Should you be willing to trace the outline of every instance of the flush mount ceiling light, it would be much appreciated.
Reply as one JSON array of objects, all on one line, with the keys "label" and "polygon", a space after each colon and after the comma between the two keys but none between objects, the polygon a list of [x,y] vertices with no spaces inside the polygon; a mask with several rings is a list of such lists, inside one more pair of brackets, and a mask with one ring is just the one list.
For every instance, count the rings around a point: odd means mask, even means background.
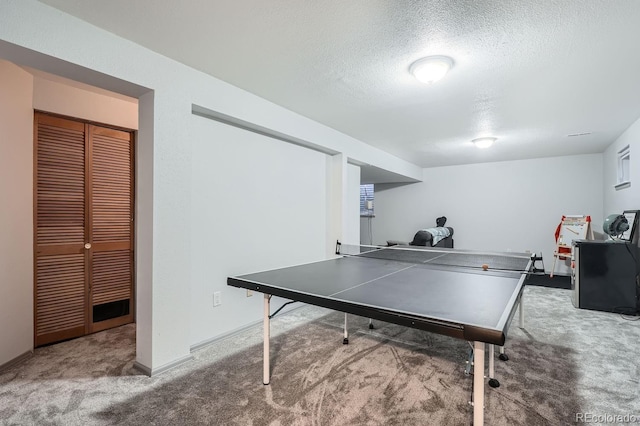
[{"label": "flush mount ceiling light", "polygon": [[488,148],[498,139],[494,137],[485,137],[481,138],[473,139],[472,141],[476,147],[481,148]]},{"label": "flush mount ceiling light", "polygon": [[443,78],[453,66],[453,61],[451,58],[444,56],[429,56],[416,61],[410,66],[409,70],[414,76],[419,81],[426,84],[431,84]]}]

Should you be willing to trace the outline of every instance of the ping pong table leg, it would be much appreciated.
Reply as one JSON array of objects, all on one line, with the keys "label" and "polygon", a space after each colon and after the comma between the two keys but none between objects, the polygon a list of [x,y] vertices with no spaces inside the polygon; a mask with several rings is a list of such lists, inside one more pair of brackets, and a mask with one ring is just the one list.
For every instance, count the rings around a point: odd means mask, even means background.
[{"label": "ping pong table leg", "polygon": [[494,364],[494,360],[495,348],[493,344],[489,344],[489,377],[490,379],[494,377],[495,371]]},{"label": "ping pong table leg", "polygon": [[519,316],[520,328],[524,329],[524,294],[522,294],[520,298],[519,305]]},{"label": "ping pong table leg", "polygon": [[500,386],[500,384],[498,380],[494,378],[495,374],[494,360],[495,352],[495,347],[492,343],[489,346],[489,382],[488,382],[491,387],[496,388]]},{"label": "ping pong table leg", "polygon": [[270,317],[270,295],[264,293],[264,307],[263,330],[264,335],[263,338],[263,385],[269,385],[270,381]]},{"label": "ping pong table leg", "polygon": [[344,333],[343,344],[348,344],[349,340],[348,339],[348,331],[347,318],[347,314],[345,311],[344,316]]},{"label": "ping pong table leg", "polygon": [[473,426],[483,426],[484,422],[484,374],[485,352],[485,343],[476,341],[474,344],[474,365],[473,388]]},{"label": "ping pong table leg", "polygon": [[499,359],[503,361],[505,361],[509,360],[509,358],[507,354],[505,352],[504,346],[500,346],[500,351]]}]

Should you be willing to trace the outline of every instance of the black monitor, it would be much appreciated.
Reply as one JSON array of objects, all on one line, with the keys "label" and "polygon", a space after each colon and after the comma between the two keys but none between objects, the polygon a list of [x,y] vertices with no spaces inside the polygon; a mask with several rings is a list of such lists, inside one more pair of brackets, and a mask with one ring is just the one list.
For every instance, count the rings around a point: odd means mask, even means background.
[{"label": "black monitor", "polygon": [[623,214],[627,220],[629,225],[629,229],[623,233],[619,238],[626,241],[634,242],[638,242],[638,224],[640,217],[640,210],[624,210]]}]

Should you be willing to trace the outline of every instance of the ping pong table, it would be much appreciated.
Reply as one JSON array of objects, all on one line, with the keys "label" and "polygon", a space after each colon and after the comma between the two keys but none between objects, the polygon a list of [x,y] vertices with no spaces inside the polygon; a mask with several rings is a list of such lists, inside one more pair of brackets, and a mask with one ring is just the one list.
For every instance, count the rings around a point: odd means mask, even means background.
[{"label": "ping pong table", "polygon": [[[533,257],[526,253],[503,253],[407,246],[380,247],[374,246],[348,246],[337,242],[336,253],[339,257],[321,261],[228,278],[227,285],[264,293],[263,384],[268,385],[270,381],[270,361],[269,354],[271,297],[275,296],[345,312],[345,341],[347,336],[346,314],[352,314],[463,339],[473,343],[473,424],[479,426],[484,424],[485,345],[489,344],[489,377],[493,379],[493,359],[494,345],[504,346],[509,325],[522,298],[525,278],[532,268]],[[523,327],[523,309],[520,305],[520,320]]]}]

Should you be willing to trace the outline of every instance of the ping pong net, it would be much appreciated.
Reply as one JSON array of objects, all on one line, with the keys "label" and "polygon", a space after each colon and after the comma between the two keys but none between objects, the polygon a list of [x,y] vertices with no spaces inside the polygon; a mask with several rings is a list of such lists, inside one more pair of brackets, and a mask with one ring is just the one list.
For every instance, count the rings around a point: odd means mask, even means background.
[{"label": "ping pong net", "polygon": [[338,242],[336,248],[336,254],[347,256],[371,258],[390,261],[394,261],[436,267],[462,269],[466,270],[489,271],[519,274],[530,273],[532,265],[532,255],[527,253],[512,253],[488,252],[454,249],[444,249],[433,247],[410,246],[400,245],[387,247],[343,244]]}]

